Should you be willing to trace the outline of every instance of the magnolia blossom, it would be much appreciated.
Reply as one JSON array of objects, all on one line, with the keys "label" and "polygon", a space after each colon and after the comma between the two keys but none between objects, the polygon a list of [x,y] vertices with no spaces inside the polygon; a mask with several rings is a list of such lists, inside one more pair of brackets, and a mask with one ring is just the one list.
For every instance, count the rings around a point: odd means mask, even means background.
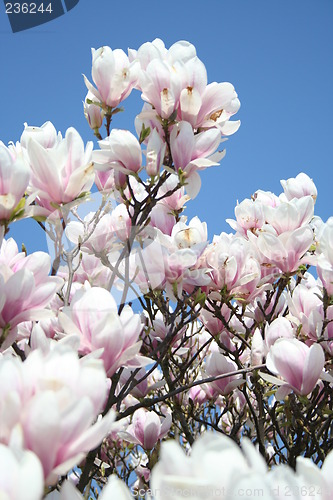
[{"label": "magnolia blossom", "polygon": [[107,374],[110,378],[119,367],[130,363],[138,354],[141,344],[138,340],[142,326],[139,314],[134,314],[130,306],[125,306],[119,317],[116,303],[110,292],[102,288],[94,287],[84,289],[77,292],[72,299],[70,307],[65,307],[59,315],[59,321],[65,333],[76,333],[80,339],[79,353],[86,354],[102,349],[100,356],[103,361]]},{"label": "magnolia blossom", "polygon": [[251,365],[253,366],[261,364],[263,360],[265,352],[265,347],[261,332],[257,327],[253,335],[251,345]]},{"label": "magnolia blossom", "polygon": [[307,262],[306,253],[309,249],[313,241],[313,233],[309,225],[306,225],[297,229],[285,232],[277,236],[274,234],[267,232],[261,232],[255,241],[251,236],[251,241],[257,245],[257,247],[265,259],[262,260],[265,265],[275,266],[284,273],[292,273],[296,271],[300,265]]},{"label": "magnolia blossom", "polygon": [[182,87],[183,74],[185,70],[184,63],[176,60],[173,66],[167,61],[155,58],[150,61],[145,70],[140,73],[139,84],[142,91],[142,99],[152,105],[156,111],[155,111],[161,118],[168,119],[177,108]]},{"label": "magnolia blossom", "polygon": [[[273,320],[280,316],[285,312],[286,306],[286,300],[287,294],[284,290],[280,295],[277,291],[273,294],[272,299],[267,306],[266,301],[265,286],[262,287],[263,292],[254,299],[253,305],[249,305],[250,314],[254,316],[257,322],[260,323],[265,321],[265,315],[272,314],[271,320]],[[270,276],[267,278],[270,279]]]},{"label": "magnolia blossom", "polygon": [[160,417],[153,411],[148,412],[142,408],[134,411],[132,423],[125,432],[120,432],[119,437],[132,443],[141,445],[145,450],[149,450],[153,448],[158,440],[162,439],[166,435],[170,428],[172,421],[172,417],[170,413],[166,414],[161,423]]},{"label": "magnolia blossom", "polygon": [[102,125],[105,113],[103,109],[96,103],[96,98],[92,92],[88,91],[87,95],[83,104],[84,110],[84,114],[88,122],[91,129],[98,131]]},{"label": "magnolia blossom", "polygon": [[[164,205],[171,211],[182,211],[186,202],[190,199],[188,195],[185,195],[185,187],[179,187],[179,189],[176,189],[178,184],[178,178],[175,176],[171,176],[161,186],[158,191],[158,198],[163,198],[158,202]],[[165,196],[169,193],[169,196]]]},{"label": "magnolia blossom", "polygon": [[81,240],[81,249],[91,254],[95,254],[99,255],[104,253],[106,254],[119,248],[116,243],[118,235],[125,241],[129,234],[130,226],[130,219],[127,211],[125,205],[119,205],[110,213],[102,212],[100,218],[96,221],[95,213],[91,212],[84,217],[83,222],[75,221],[71,221],[66,225],[65,234],[70,241],[76,244]]},{"label": "magnolia blossom", "polygon": [[[79,256],[72,260],[76,269],[73,278],[73,283],[70,294],[70,301],[77,289],[75,288],[78,283],[84,285],[86,281],[92,286],[107,288],[111,280],[112,274],[111,270],[105,266],[101,266],[101,262],[99,258],[94,255],[87,254],[86,252],[82,252],[82,259]],[[68,269],[63,274],[64,278],[68,278]]]},{"label": "magnolia blossom", "polygon": [[204,257],[210,270],[213,283],[211,289],[221,290],[225,287],[231,293],[248,300],[260,293],[261,277],[261,270],[257,251],[254,245],[249,241],[243,238],[231,235],[222,232],[220,236],[215,236],[212,244],[208,246],[204,254]]},{"label": "magnolia blossom", "polygon": [[153,391],[159,387],[163,386],[165,382],[160,371],[154,370],[151,374],[147,376],[145,368],[135,368],[135,375],[134,372],[134,368],[124,368],[121,373],[119,382],[121,387],[125,385],[130,378],[133,385],[131,391],[131,395],[137,398],[141,398],[145,397],[148,393]]},{"label": "magnolia blossom", "polygon": [[233,85],[227,82],[219,83],[214,82],[206,86],[202,89],[198,88],[198,78],[196,81],[183,89],[180,95],[180,104],[179,115],[181,119],[190,122],[194,129],[217,127],[223,135],[231,135],[237,131],[240,125],[240,121],[232,122],[228,119],[235,114],[240,109],[240,102]]},{"label": "magnolia blossom", "polygon": [[265,331],[265,345],[268,351],[274,344],[279,338],[287,338],[291,339],[295,338],[296,333],[295,329],[287,318],[283,317],[277,317],[271,324],[266,324]]},{"label": "magnolia blossom", "polygon": [[207,500],[215,500],[217,491],[222,497],[230,499],[253,498],[254,492],[259,492],[265,500],[274,500],[281,497],[281,493],[290,492],[293,498],[301,498],[292,492],[304,491],[314,491],[313,497],[317,500],[330,500],[332,482],[330,469],[333,457],[331,452],[327,457],[322,470],[313,464],[309,458],[297,458],[296,473],[286,465],[280,465],[268,470],[264,460],[248,439],[242,439],[242,451],[233,440],[219,433],[207,432],[196,440],[192,448],[190,456],[186,456],[178,443],[172,440],[162,443],[159,461],[153,469],[151,476],[150,487],[154,495],[154,500],[165,500],[187,498],[194,500],[202,499]]},{"label": "magnolia blossom", "polygon": [[230,372],[230,375],[223,378],[218,379],[211,383],[212,387],[219,393],[223,395],[229,394],[231,392],[237,387],[245,382],[241,374],[231,374],[238,370],[236,363],[219,352],[213,352],[208,358],[205,365],[205,371],[209,377],[213,376],[226,375]]},{"label": "magnolia blossom", "polygon": [[263,378],[270,382],[272,382],[282,386],[276,395],[277,399],[282,398],[291,391],[301,395],[306,395],[312,392],[322,374],[325,362],[325,357],[322,347],[318,344],[314,344],[310,347],[296,339],[280,338],[271,346],[266,361],[266,365],[269,371],[280,376],[282,380],[262,374]]},{"label": "magnolia blossom", "polygon": [[51,146],[47,140],[44,140],[43,133],[37,134],[25,129],[24,145],[26,142],[26,150],[30,165],[32,174],[31,179],[31,190],[37,194],[36,202],[45,209],[46,216],[55,209],[54,204],[59,205],[71,202],[84,192],[90,189],[94,181],[94,172],[91,154],[92,153],[93,143],[89,142],[85,148],[83,141],[78,132],[73,128],[69,128],[66,132],[65,138],[58,137],[56,141],[51,140]]},{"label": "magnolia blossom", "polygon": [[294,178],[290,178],[287,180],[281,180],[280,182],[283,188],[286,199],[290,201],[294,198],[299,198],[310,195],[315,201],[317,196],[317,190],[315,185],[312,179],[310,179],[308,175],[304,173],[300,173]]},{"label": "magnolia blossom", "polygon": [[90,83],[88,79],[84,76],[85,83],[89,91],[96,97],[99,102],[104,104],[109,107],[114,108],[130,94],[137,81],[139,65],[136,61],[130,62],[123,50],[119,49],[113,50],[107,45],[96,50],[92,48],[92,77],[97,89]]},{"label": "magnolia blossom", "polygon": [[240,234],[246,236],[248,230],[256,234],[263,225],[265,220],[264,215],[263,205],[261,201],[257,200],[253,200],[245,199],[235,207],[235,211],[236,221],[227,218],[226,222],[230,224],[230,226]]},{"label": "magnolia blossom", "polygon": [[161,203],[157,203],[153,208],[151,212],[150,221],[150,225],[158,229],[165,234],[169,236],[171,235],[173,228],[176,223],[175,217],[170,210],[166,205]]},{"label": "magnolia blossom", "polygon": [[29,182],[30,175],[29,168],[22,155],[15,155],[13,151],[10,150],[0,141],[0,220],[9,220],[15,211],[16,208],[25,192]]},{"label": "magnolia blossom", "polygon": [[14,342],[16,335],[16,326],[23,321],[42,319],[45,315],[49,316],[50,311],[43,310],[50,302],[63,283],[63,280],[59,277],[49,276],[51,264],[50,256],[43,252],[36,252],[28,256],[23,253],[19,253],[17,246],[14,240],[11,238],[7,241],[3,241],[0,253],[0,291],[1,295],[0,310],[0,328],[2,331],[0,338],[1,349],[7,348]]},{"label": "magnolia blossom", "polygon": [[38,457],[32,452],[19,449],[12,445],[11,448],[0,443],[0,496],[1,500],[38,500],[42,499],[44,487],[43,469]]},{"label": "magnolia blossom", "polygon": [[299,199],[295,198],[290,201],[282,202],[277,206],[273,207],[266,205],[263,206],[263,211],[265,222],[274,228],[276,236],[286,232],[293,231],[308,224],[311,220],[314,214],[314,199],[310,196],[306,196]]},{"label": "magnolia blossom", "polygon": [[30,126],[25,122],[25,128],[21,136],[20,141],[21,146],[26,150],[30,139],[34,140],[44,148],[46,149],[55,147],[57,143],[61,142],[62,138],[61,133],[57,133],[57,132],[53,124],[49,120],[40,127]]},{"label": "magnolia blossom", "polygon": [[317,271],[322,283],[326,290],[329,295],[333,295],[333,219],[331,216],[326,223],[321,225],[318,236],[319,242],[317,253],[319,254],[317,258]]},{"label": "magnolia blossom", "polygon": [[194,129],[203,128],[218,127],[223,135],[230,135],[238,130],[240,122],[229,122],[229,118],[238,111],[240,104],[233,86],[229,82],[207,84],[207,74],[205,66],[197,56],[195,47],[187,41],[178,41],[167,50],[161,40],[157,39],[150,43],[145,43],[136,51],[130,49],[129,54],[131,60],[138,60],[142,69],[139,81],[139,87],[142,91],[142,98],[153,106],[160,117],[168,119],[173,112],[177,112],[177,119],[189,122]]},{"label": "magnolia blossom", "polygon": [[99,142],[99,145],[101,149],[93,152],[93,159],[97,170],[104,171],[115,169],[125,174],[137,173],[141,168],[142,155],[141,151],[141,147],[138,141],[132,133],[126,130],[114,129],[110,133],[109,137]]},{"label": "magnolia blossom", "polygon": [[159,134],[156,128],[154,128],[148,139],[146,155],[146,171],[149,176],[154,176],[158,175],[164,160],[165,153],[166,149],[166,143],[162,139]]},{"label": "magnolia blossom", "polygon": [[0,389],[0,441],[6,444],[17,427],[21,429],[23,448],[35,452],[42,464],[46,484],[55,484],[59,475],[65,474],[81,460],[89,450],[94,449],[110,431],[115,414],[109,412],[103,419],[95,420],[103,410],[107,395],[107,381],[101,360],[90,358],[78,359],[77,354],[68,346],[58,344],[44,356],[38,348],[30,353],[25,362],[7,355],[0,358],[0,377],[3,382]]},{"label": "magnolia blossom", "polygon": [[287,299],[289,308],[293,321],[302,327],[302,332],[309,336],[313,340],[317,340],[316,330],[319,323],[323,321],[324,317],[323,305],[321,297],[321,292],[318,286],[314,286],[309,289],[305,284],[301,283],[293,290],[292,297],[289,293]]},{"label": "magnolia blossom", "polygon": [[200,189],[201,183],[198,172],[212,166],[216,166],[223,157],[225,152],[218,153],[212,157],[213,153],[217,150],[221,140],[221,133],[216,129],[208,130],[195,135],[190,124],[186,121],[182,121],[173,127],[170,137],[170,144],[172,156],[176,171],[182,170],[186,179],[186,189],[188,194],[192,199],[196,197]]},{"label": "magnolia blossom", "polygon": [[169,236],[158,229],[149,232],[148,237],[142,243],[143,249],[130,257],[130,275],[143,290],[147,288],[158,289],[165,287],[169,296],[174,298],[177,294],[181,294],[183,288],[192,291],[194,286],[205,286],[210,283],[210,279],[207,275],[207,269],[205,265],[201,265],[200,256],[207,243],[207,226],[197,218],[193,218],[188,226],[182,221],[174,225]]},{"label": "magnolia blossom", "polygon": [[[106,485],[104,487],[99,496],[99,500],[132,500],[133,498],[129,490],[125,484],[116,476],[112,475],[108,480]],[[83,500],[84,498],[80,493],[70,481],[65,481],[62,487],[60,492],[55,491],[47,495],[46,498],[48,500]]]}]

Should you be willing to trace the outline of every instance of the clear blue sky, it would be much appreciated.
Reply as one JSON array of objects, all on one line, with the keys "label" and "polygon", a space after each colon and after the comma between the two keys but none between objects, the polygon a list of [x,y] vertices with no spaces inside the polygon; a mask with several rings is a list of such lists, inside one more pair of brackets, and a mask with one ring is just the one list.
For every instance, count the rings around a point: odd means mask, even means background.
[{"label": "clear blue sky", "polygon": [[[234,84],[242,104],[238,117],[242,120],[241,129],[226,143],[227,155],[219,167],[206,170],[202,175],[203,186],[198,198],[188,204],[187,214],[191,217],[197,215],[208,223],[210,235],[230,230],[224,219],[233,217],[235,202],[249,196],[258,188],[280,193],[280,181],[303,171],[313,178],[318,188],[317,214],[326,220],[332,213],[333,64],[333,0],[207,0],[203,2],[183,0],[153,0],[120,2],[109,0],[80,0],[79,4],[67,14],[47,24],[24,32],[12,34],[3,3],[0,7],[0,46],[2,66],[0,89],[0,140],[6,143],[20,139],[24,123],[39,126],[49,119],[63,134],[69,126],[74,126],[86,141],[93,137],[82,113],[82,104],[86,91],[81,74],[91,75],[91,48],[108,45],[112,48],[137,48],[143,43],[160,36],[168,47],[177,40],[185,39],[193,43],[207,68],[209,81],[229,81]],[[30,253],[40,246],[40,229],[32,223],[25,232],[25,223],[16,223],[9,232],[20,242],[24,240]],[[134,116],[141,110],[142,104],[139,93],[135,92],[124,104],[126,112],[115,117],[114,126],[133,129]]]}]

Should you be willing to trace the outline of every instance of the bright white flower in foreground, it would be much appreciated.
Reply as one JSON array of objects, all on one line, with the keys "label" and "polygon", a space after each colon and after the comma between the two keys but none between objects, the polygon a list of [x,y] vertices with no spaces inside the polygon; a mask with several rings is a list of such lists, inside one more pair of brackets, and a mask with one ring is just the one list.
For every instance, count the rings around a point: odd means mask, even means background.
[{"label": "bright white flower in foreground", "polygon": [[268,470],[264,460],[248,439],[242,440],[242,451],[232,439],[222,435],[207,432],[194,443],[190,456],[186,456],[177,442],[169,441],[162,443],[160,459],[157,465],[153,468],[150,486],[154,500],[179,500],[183,498],[194,500],[212,500],[219,497],[232,500],[254,498],[255,493],[265,500],[273,500],[287,496],[292,499],[300,499],[302,490],[304,494],[301,498],[309,498],[317,500],[331,500],[332,482],[330,471],[332,465],[333,453],[328,455],[321,471],[310,459],[298,458],[296,472],[284,465],[277,466],[273,470]]},{"label": "bright white flower in foreground", "polygon": [[[99,500],[132,500],[133,498],[128,489],[126,485],[119,479],[115,476],[111,476],[108,481],[107,485],[103,489],[99,497]],[[47,500],[82,500],[84,498],[71,482],[66,481],[63,485],[60,493],[55,491],[46,496]]]},{"label": "bright white flower in foreground", "polygon": [[0,500],[40,500],[42,496],[44,485],[42,465],[35,454],[29,451],[15,450],[0,443]]}]

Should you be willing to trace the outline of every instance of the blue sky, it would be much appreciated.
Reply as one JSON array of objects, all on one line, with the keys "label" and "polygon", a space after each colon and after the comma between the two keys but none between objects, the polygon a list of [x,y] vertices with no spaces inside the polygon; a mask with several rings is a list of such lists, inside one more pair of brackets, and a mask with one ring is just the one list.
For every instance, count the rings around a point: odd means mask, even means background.
[{"label": "blue sky", "polygon": [[[230,229],[224,219],[233,218],[234,205],[260,188],[280,194],[281,189],[279,180],[294,176],[303,171],[313,178],[318,188],[316,211],[325,221],[331,214],[333,177],[331,144],[333,133],[333,29],[333,0],[209,0],[205,2],[182,0],[158,1],[154,0],[118,2],[110,0],[80,0],[79,4],[65,15],[39,27],[13,34],[2,2],[0,6],[0,48],[2,67],[0,86],[0,138],[4,143],[19,140],[25,124],[39,126],[49,119],[63,134],[69,126],[74,126],[86,141],[93,138],[82,112],[82,102],[86,93],[81,73],[91,76],[91,49],[107,44],[112,48],[137,48],[143,43],[158,37],[163,39],[167,47],[178,40],[184,39],[193,43],[207,68],[209,81],[229,81],[234,84],[242,104],[238,116],[242,123],[240,130],[226,142],[227,155],[219,167],[209,169],[202,173],[202,190],[196,199],[188,204],[186,213],[190,217],[197,215],[208,223],[210,236]],[[25,242],[29,252],[46,247],[37,223],[21,223],[13,224],[10,233],[20,243]],[[114,127],[133,129],[134,116],[141,111],[142,103],[139,92],[135,92],[124,104],[125,113],[115,116]]]}]

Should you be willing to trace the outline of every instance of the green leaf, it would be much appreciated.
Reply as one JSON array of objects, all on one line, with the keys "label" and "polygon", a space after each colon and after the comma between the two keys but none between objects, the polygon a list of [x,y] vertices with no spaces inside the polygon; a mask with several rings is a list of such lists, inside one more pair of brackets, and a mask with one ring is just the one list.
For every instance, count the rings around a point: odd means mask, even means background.
[{"label": "green leaf", "polygon": [[44,222],[48,219],[47,218],[46,216],[33,216],[35,217],[31,217],[38,222]]},{"label": "green leaf", "polygon": [[139,139],[140,144],[142,144],[149,135],[151,131],[150,127],[147,127],[147,129],[143,123],[142,126]]},{"label": "green leaf", "polygon": [[168,119],[169,123],[172,122],[174,122],[177,117],[178,110],[176,108],[173,113],[170,115]]},{"label": "green leaf", "polygon": [[119,112],[123,112],[124,110],[124,108],[120,107],[119,108],[115,108],[115,109],[111,111],[111,114],[112,116],[119,113]]},{"label": "green leaf", "polygon": [[206,301],[206,297],[207,298],[205,293],[201,291],[201,289],[200,287],[196,294],[194,298],[194,305],[195,307],[198,303],[201,307],[204,307]]},{"label": "green leaf", "polygon": [[81,193],[76,199],[80,199],[90,195],[92,193],[89,191],[85,191]]},{"label": "green leaf", "polygon": [[103,104],[99,102],[95,101],[91,101],[93,100],[87,98],[86,101],[86,103],[90,105],[92,104],[97,106],[101,108],[103,108]]}]

